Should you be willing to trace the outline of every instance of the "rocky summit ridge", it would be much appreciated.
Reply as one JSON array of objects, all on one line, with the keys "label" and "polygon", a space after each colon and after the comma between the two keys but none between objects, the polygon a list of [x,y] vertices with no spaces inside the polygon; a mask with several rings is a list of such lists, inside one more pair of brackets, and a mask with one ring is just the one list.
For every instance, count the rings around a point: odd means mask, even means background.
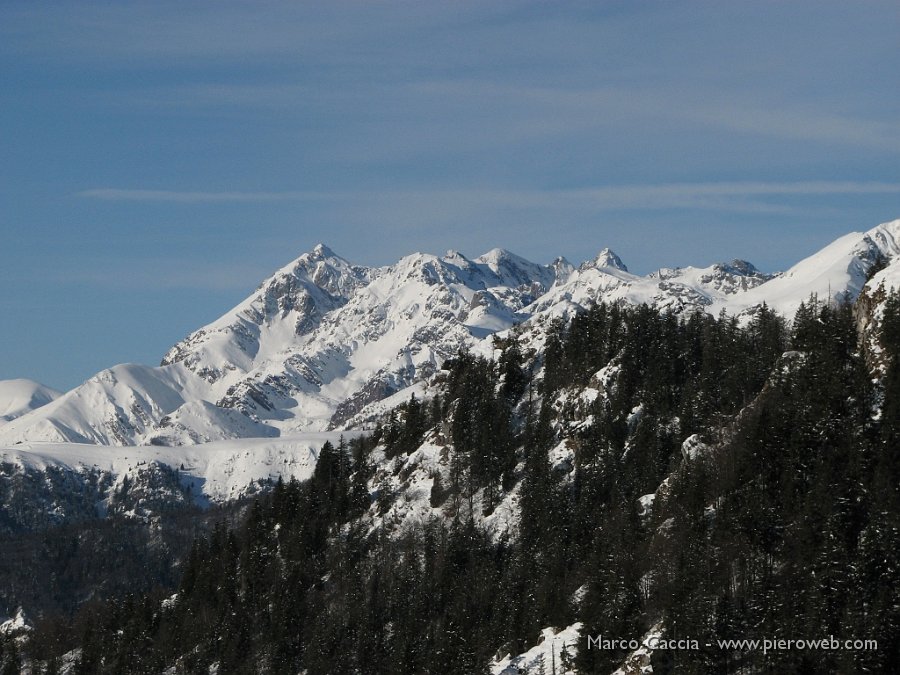
[{"label": "rocky summit ridge", "polygon": [[900,278],[900,223],[899,219],[862,232],[848,234],[779,275],[767,275],[742,259],[705,267],[664,268],[645,276],[633,274],[616,254],[607,248],[577,268],[562,257],[542,266],[498,247],[472,260],[453,250],[442,256],[415,252],[386,267],[355,266],[321,243],[274,273],[243,302],[170,348],[157,368],[127,363],[108,368],[60,397],[44,397],[34,409],[26,409],[0,427],[0,448],[25,443],[63,442],[121,446],[140,445],[179,446],[238,438],[270,438],[360,426],[368,409],[427,379],[462,348],[489,352],[492,336],[522,323],[536,333],[553,318],[570,316],[599,301],[642,303],[677,314],[699,311],[747,316],[764,303],[788,317],[812,294],[853,301],[864,291],[871,271],[884,267],[873,282],[895,284]]}]

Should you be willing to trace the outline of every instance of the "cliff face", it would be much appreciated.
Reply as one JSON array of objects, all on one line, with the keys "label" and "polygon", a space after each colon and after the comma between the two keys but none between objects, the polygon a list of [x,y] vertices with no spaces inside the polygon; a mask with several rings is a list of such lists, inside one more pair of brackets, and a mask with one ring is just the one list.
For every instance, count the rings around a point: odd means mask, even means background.
[{"label": "cliff face", "polygon": [[900,258],[881,259],[878,271],[871,274],[856,302],[857,326],[864,339],[862,344],[867,362],[874,371],[882,373],[885,367],[883,346],[879,342],[878,338],[886,300],[891,292],[900,288]]}]

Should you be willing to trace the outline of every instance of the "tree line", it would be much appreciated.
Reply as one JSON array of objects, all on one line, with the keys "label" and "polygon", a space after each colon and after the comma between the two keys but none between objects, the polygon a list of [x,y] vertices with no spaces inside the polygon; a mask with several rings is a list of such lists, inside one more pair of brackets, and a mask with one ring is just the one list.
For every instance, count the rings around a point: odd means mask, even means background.
[{"label": "tree line", "polygon": [[[877,638],[879,650],[757,653],[708,649],[653,653],[654,672],[890,672],[900,661],[900,355],[900,297],[893,295],[886,303],[879,333],[884,369],[877,372],[863,359],[852,306],[810,300],[802,304],[790,326],[764,305],[746,322],[699,313],[681,317],[651,309],[603,303],[550,328],[542,350],[531,349],[517,332],[495,342],[495,360],[462,353],[445,363],[440,391],[426,401],[411,397],[370,436],[324,445],[311,480],[281,482],[251,505],[239,524],[222,523],[197,540],[181,564],[178,584],[149,593],[122,596],[74,615],[66,641],[39,624],[25,654],[50,674],[65,650],[81,647],[77,673],[207,672],[213,663],[226,673],[485,673],[493,656],[525,651],[545,626],[585,625],[574,665],[581,673],[609,673],[621,663],[624,651],[587,649],[587,635],[638,638],[660,621],[671,638],[794,637]],[[374,525],[373,515],[401,497],[374,483],[376,452],[388,459],[407,456],[439,432],[452,445],[448,469],[432,485],[431,504],[442,513],[399,535]],[[513,496],[520,512],[516,536],[493,536],[479,525],[479,518]],[[564,439],[573,452],[572,466],[552,463],[550,452]],[[575,394],[595,389],[593,399]]]}]

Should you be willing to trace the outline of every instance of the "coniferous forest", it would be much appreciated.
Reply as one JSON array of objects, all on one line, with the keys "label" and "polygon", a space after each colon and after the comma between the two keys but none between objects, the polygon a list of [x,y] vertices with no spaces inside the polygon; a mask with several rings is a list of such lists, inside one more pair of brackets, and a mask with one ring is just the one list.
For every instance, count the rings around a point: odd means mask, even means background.
[{"label": "coniferous forest", "polygon": [[[445,363],[428,398],[410,398],[369,434],[324,446],[311,480],[280,482],[233,516],[200,526],[171,569],[164,566],[130,594],[120,583],[101,599],[45,613],[26,642],[5,641],[0,652],[1,675],[31,663],[35,673],[59,673],[68,659],[77,674],[162,673],[487,673],[494,656],[521,653],[536,643],[542,628],[582,624],[577,654],[552,665],[554,672],[609,673],[621,665],[629,650],[589,648],[588,636],[639,638],[657,628],[669,639],[698,638],[699,649],[653,650],[652,673],[891,673],[900,667],[900,295],[887,299],[874,349],[861,338],[854,307],[808,300],[789,323],[764,306],[747,322],[697,313],[683,318],[642,306],[603,304],[547,328],[546,341],[537,348],[515,334],[495,342],[495,359],[461,353]],[[447,447],[447,471],[433,479],[429,504],[441,514],[401,529],[391,529],[381,515],[405,495],[380,475],[427,441]],[[811,638],[877,639],[878,649],[762,650],[718,648],[716,639]],[[519,513],[516,531],[499,537],[484,526],[485,519],[511,498]],[[572,459],[558,462],[553,451],[565,438]],[[90,555],[74,545],[70,556]]]}]

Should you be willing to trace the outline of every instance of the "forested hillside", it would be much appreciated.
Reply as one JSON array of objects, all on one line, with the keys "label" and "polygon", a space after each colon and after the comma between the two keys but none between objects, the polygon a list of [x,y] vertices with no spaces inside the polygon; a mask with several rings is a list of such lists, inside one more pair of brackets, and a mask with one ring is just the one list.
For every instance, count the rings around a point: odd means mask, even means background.
[{"label": "forested hillside", "polygon": [[[496,659],[528,650],[544,628],[581,625],[578,643],[564,646],[542,672],[610,673],[622,665],[630,650],[589,648],[588,636],[640,639],[651,630],[670,639],[697,639],[699,649],[651,650],[652,673],[892,672],[900,660],[900,296],[893,294],[874,323],[877,357],[866,360],[853,306],[808,300],[789,324],[764,305],[747,321],[696,313],[681,317],[652,308],[602,303],[552,327],[541,351],[530,347],[513,332],[495,340],[493,359],[461,352],[433,378],[425,398],[412,398],[384,418],[373,434],[324,446],[311,480],[281,482],[254,502],[238,525],[221,524],[195,542],[173,585],[117,598],[76,612],[69,624],[38,620],[29,637],[4,641],[2,675],[30,662],[38,673],[442,673],[466,675],[499,671]],[[718,649],[714,640],[732,638],[814,638],[877,639],[878,650],[762,650]]]}]

